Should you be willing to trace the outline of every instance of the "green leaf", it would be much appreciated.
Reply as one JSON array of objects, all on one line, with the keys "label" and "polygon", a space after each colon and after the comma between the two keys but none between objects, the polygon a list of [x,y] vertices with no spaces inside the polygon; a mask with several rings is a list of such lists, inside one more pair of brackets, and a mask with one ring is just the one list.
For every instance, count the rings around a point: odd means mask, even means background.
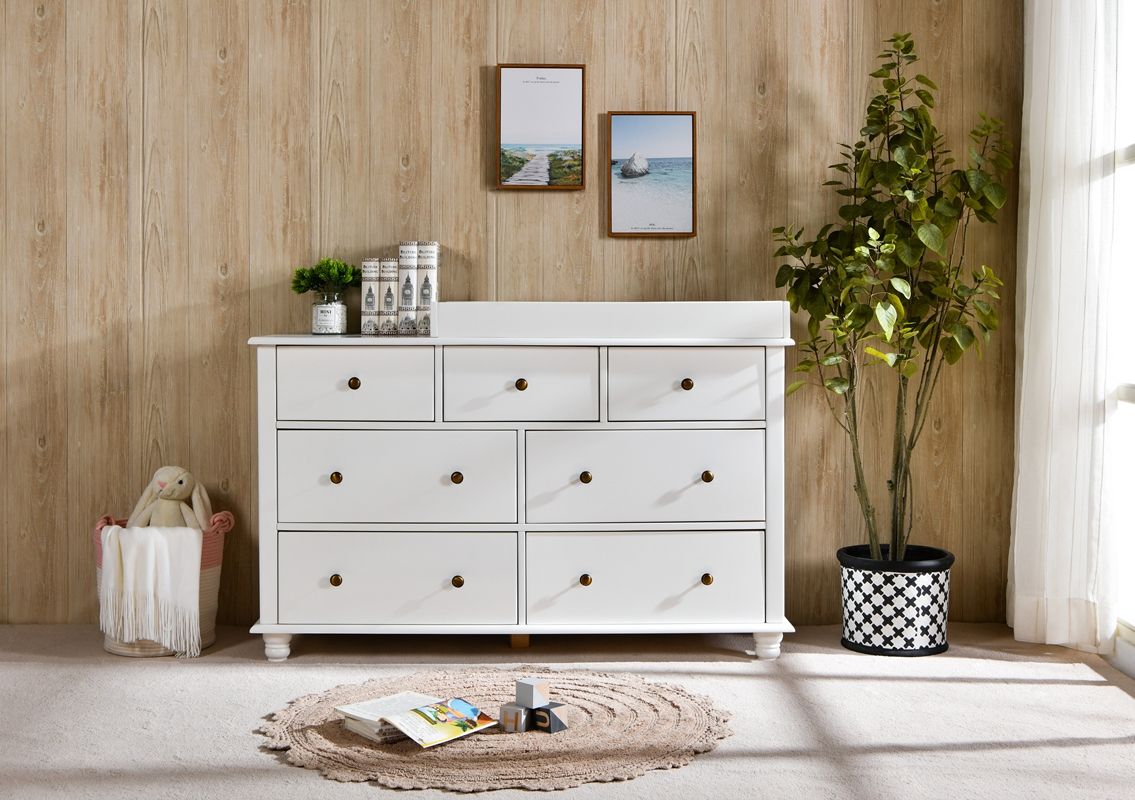
[{"label": "green leaf", "polygon": [[823,358],[820,363],[824,366],[833,366],[836,364],[844,362],[844,358],[842,355],[835,354],[829,355]]},{"label": "green leaf", "polygon": [[885,362],[890,366],[894,366],[898,358],[897,353],[886,353],[872,347],[865,347],[865,353]]},{"label": "green leaf", "polygon": [[922,102],[926,107],[933,108],[935,107],[935,102],[932,94],[925,89],[916,89],[915,94]]},{"label": "green leaf", "polygon": [[917,74],[914,79],[919,83],[924,85],[933,90],[938,90],[938,87],[930,78],[923,74]]},{"label": "green leaf", "polygon": [[981,192],[988,182],[987,174],[977,169],[967,169],[965,173],[966,180],[973,192]]},{"label": "green leaf", "polygon": [[957,363],[965,352],[953,337],[948,337],[941,340],[942,351],[947,362],[952,365]]},{"label": "green leaf", "polygon": [[973,343],[975,339],[973,331],[967,326],[961,323],[955,323],[949,327],[949,331],[962,350],[968,349]]},{"label": "green leaf", "polygon": [[849,383],[848,379],[840,377],[827,379],[824,383],[826,388],[836,394],[841,395],[845,394],[849,388]]},{"label": "green leaf", "polygon": [[918,226],[916,233],[919,239],[926,247],[935,252],[942,254],[945,252],[945,242],[944,237],[940,228],[932,223],[925,223]]},{"label": "green leaf", "polygon": [[908,267],[912,267],[918,263],[921,254],[917,248],[906,238],[900,238],[895,243],[895,252],[901,262]]},{"label": "green leaf", "polygon": [[992,182],[986,184],[982,190],[983,195],[992,203],[995,208],[999,209],[1003,207],[1007,200],[1007,190],[1001,184]]},{"label": "green leaf", "polygon": [[791,383],[786,387],[785,396],[790,396],[807,384],[807,380],[800,380]]},{"label": "green leaf", "polygon": [[897,292],[909,300],[911,297],[911,288],[909,282],[906,280],[897,276],[890,278],[890,282]]},{"label": "green leaf", "polygon": [[898,318],[898,312],[889,301],[882,301],[875,306],[875,315],[884,334],[885,340],[890,341],[896,323]]}]

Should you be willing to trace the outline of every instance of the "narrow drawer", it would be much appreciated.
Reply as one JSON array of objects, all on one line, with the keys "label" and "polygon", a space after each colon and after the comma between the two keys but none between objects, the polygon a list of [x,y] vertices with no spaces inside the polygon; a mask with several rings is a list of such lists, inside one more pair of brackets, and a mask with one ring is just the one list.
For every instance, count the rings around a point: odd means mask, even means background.
[{"label": "narrow drawer", "polygon": [[281,420],[434,421],[434,348],[430,346],[377,346],[372,347],[350,346],[285,346],[277,348],[277,417]]},{"label": "narrow drawer", "polygon": [[608,352],[608,414],[611,421],[724,421],[763,420],[765,416],[765,362],[764,347],[611,347]]},{"label": "narrow drawer", "polygon": [[278,515],[282,522],[382,522],[387,523],[516,522],[517,492],[516,433],[512,431],[465,431],[283,430],[278,432]]},{"label": "narrow drawer", "polygon": [[529,431],[526,435],[526,505],[528,521],[541,523],[749,521],[765,519],[765,439],[763,430],[730,430],[541,431]]},{"label": "narrow drawer", "polygon": [[593,347],[496,347],[450,346],[443,349],[444,417],[446,421],[596,421],[599,417],[598,382],[598,349]]},{"label": "narrow drawer", "polygon": [[280,623],[301,624],[513,624],[517,623],[517,532],[463,533],[282,532],[278,533],[279,615]]},{"label": "narrow drawer", "polygon": [[526,533],[527,589],[527,624],[574,624],[755,623],[764,621],[764,547],[762,531],[547,533]]}]

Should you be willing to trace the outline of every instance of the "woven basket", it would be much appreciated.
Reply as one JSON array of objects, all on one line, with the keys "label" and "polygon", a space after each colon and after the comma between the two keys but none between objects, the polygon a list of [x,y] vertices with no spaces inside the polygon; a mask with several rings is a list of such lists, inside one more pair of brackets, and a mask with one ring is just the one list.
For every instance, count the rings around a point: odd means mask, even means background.
[{"label": "woven basket", "polygon": [[[234,525],[233,515],[226,510],[213,515],[208,529],[202,532],[202,551],[199,587],[199,618],[202,650],[213,644],[216,638],[215,627],[223,552],[224,536]],[[149,640],[140,640],[133,642],[124,642],[104,635],[104,649],[108,652],[127,657],[149,657],[174,655],[174,653],[157,642]],[[97,521],[93,536],[96,560],[96,584],[101,598],[102,562],[101,530],[108,525],[126,526],[127,520],[105,516]]]}]

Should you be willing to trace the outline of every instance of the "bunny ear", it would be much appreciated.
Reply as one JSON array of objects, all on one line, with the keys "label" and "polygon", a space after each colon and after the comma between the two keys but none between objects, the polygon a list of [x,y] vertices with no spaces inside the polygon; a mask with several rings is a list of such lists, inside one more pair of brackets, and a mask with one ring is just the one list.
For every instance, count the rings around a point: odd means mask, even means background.
[{"label": "bunny ear", "polygon": [[211,524],[212,510],[210,500],[203,484],[198,481],[195,485],[191,497],[193,510],[202,530],[207,530]]},{"label": "bunny ear", "polygon": [[141,496],[128,519],[127,526],[132,527],[139,525],[139,521],[147,507],[155,501],[157,497],[157,492],[154,486],[155,480],[152,478],[145,488]]}]

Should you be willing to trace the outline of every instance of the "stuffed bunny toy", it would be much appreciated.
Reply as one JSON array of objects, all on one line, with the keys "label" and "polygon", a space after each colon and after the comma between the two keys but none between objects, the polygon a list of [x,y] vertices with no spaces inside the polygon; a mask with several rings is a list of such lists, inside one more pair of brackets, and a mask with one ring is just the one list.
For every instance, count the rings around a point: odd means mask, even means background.
[{"label": "stuffed bunny toy", "polygon": [[[128,520],[127,527],[188,527],[204,530],[208,529],[212,515],[211,505],[204,487],[196,481],[190,472],[178,466],[165,466],[158,469],[143,493]],[[187,501],[191,499],[192,507]]]}]

